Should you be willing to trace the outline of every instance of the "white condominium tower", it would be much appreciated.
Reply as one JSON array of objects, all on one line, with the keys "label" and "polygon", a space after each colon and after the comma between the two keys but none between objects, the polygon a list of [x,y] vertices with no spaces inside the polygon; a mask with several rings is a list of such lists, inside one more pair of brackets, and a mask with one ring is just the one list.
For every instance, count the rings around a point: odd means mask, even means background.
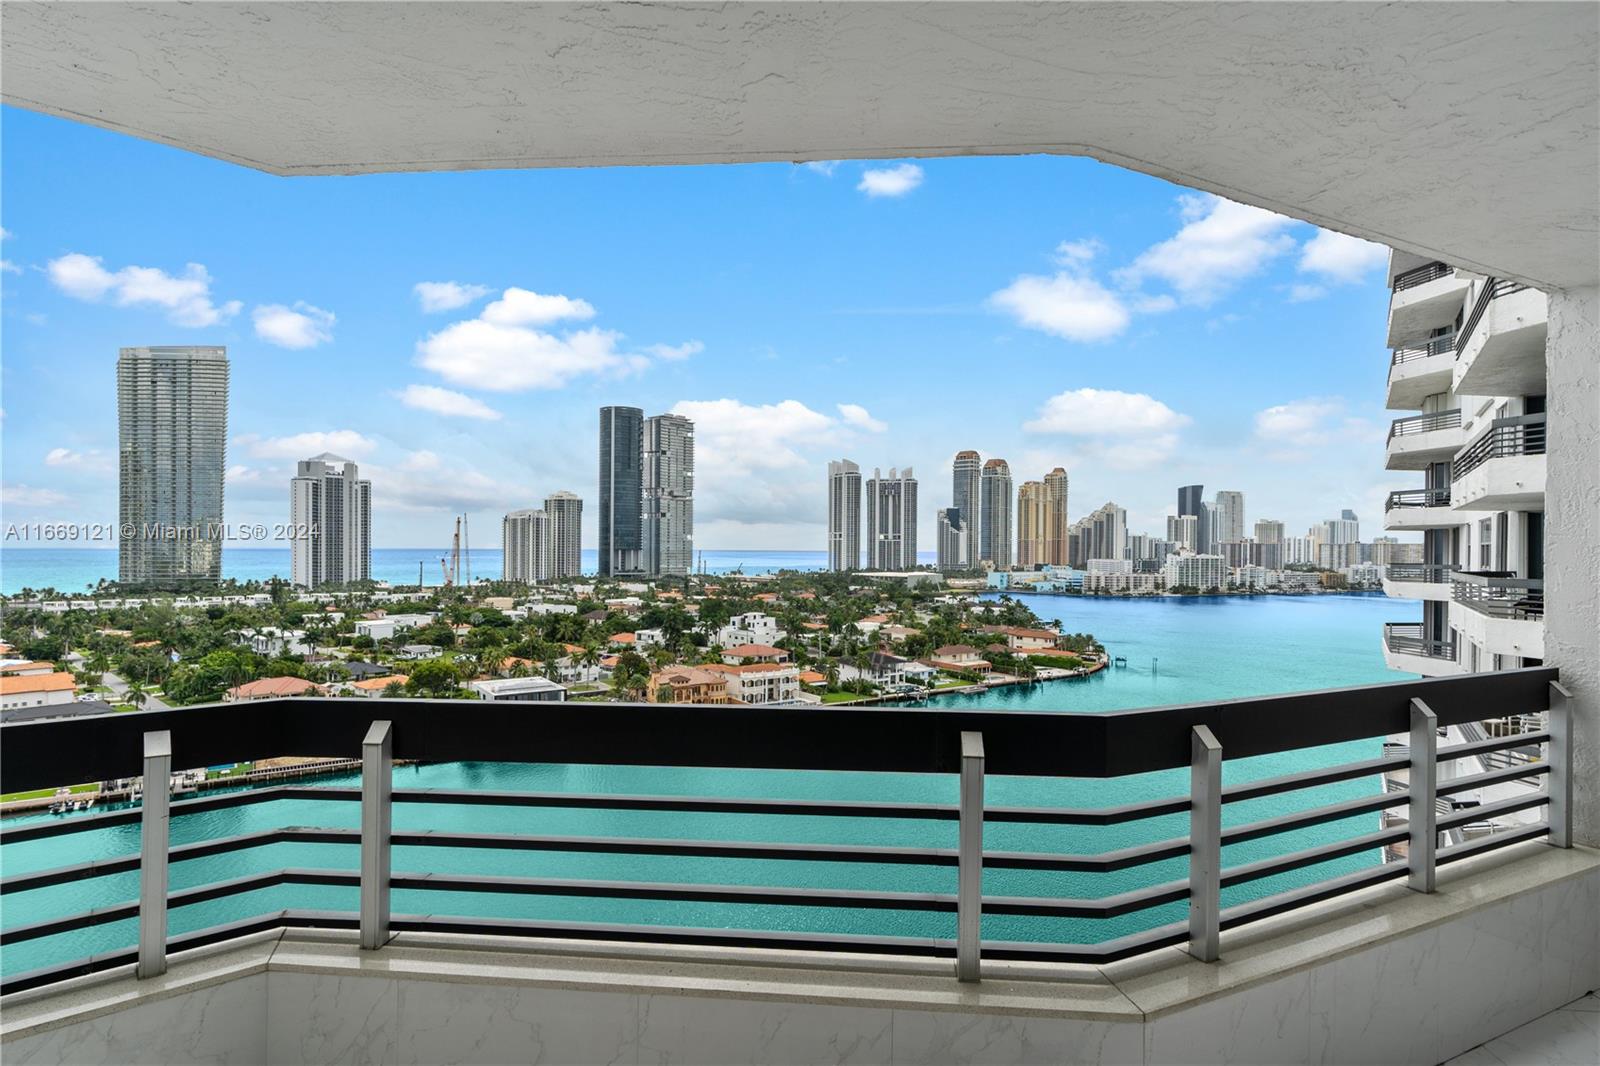
[{"label": "white condominium tower", "polygon": [[1213,504],[1215,525],[1212,531],[1213,542],[1235,542],[1244,540],[1246,527],[1244,494],[1238,491],[1218,490]]},{"label": "white condominium tower", "polygon": [[581,575],[581,533],[583,504],[580,497],[569,491],[558,491],[546,497],[543,507],[549,522],[550,560],[550,577],[555,580]]},{"label": "white condominium tower", "polygon": [[645,573],[650,578],[688,576],[693,565],[694,427],[692,421],[680,415],[664,414],[644,419],[642,435],[642,542]]},{"label": "white condominium tower", "polygon": [[300,461],[290,487],[291,557],[291,582],[296,587],[311,588],[370,580],[371,538],[370,481],[359,478],[357,463],[325,452],[310,459]]},{"label": "white condominium tower", "polygon": [[1042,535],[1044,546],[1042,562],[1050,565],[1065,566],[1068,561],[1068,533],[1070,526],[1068,518],[1068,501],[1069,481],[1067,472],[1061,467],[1056,467],[1046,474],[1043,480],[1044,490],[1042,504]]},{"label": "white condominium tower", "polygon": [[906,467],[902,473],[891,467],[887,479],[876,469],[866,484],[868,515],[867,529],[869,558],[868,569],[898,571],[913,569],[917,564],[917,485],[912,468]]},{"label": "white condominium tower", "polygon": [[1128,558],[1127,510],[1112,502],[1108,502],[1087,516],[1085,555],[1088,560],[1124,560]]},{"label": "white condominium tower", "polygon": [[1012,531],[1013,485],[1010,470],[1005,460],[996,458],[984,462],[980,479],[980,517],[979,561],[999,570],[1008,570],[1012,564]]},{"label": "white condominium tower", "polygon": [[937,568],[942,571],[961,571],[970,569],[966,554],[966,537],[960,509],[956,507],[941,508],[936,515]]},{"label": "white condominium tower", "polygon": [[503,554],[503,580],[526,583],[534,583],[577,576],[581,569],[580,537],[582,501],[572,492],[557,492],[546,498],[543,509],[523,509],[504,515],[502,526]]},{"label": "white condominium tower", "polygon": [[952,506],[959,510],[965,538],[964,560],[968,569],[978,567],[980,558],[980,533],[982,518],[980,511],[982,459],[976,450],[962,450],[955,455],[952,468]]},{"label": "white condominium tower", "polygon": [[119,581],[126,584],[170,587],[221,581],[229,368],[225,347],[202,347],[137,347],[120,349],[117,367],[117,395],[119,426]]},{"label": "white condominium tower", "polygon": [[861,509],[862,481],[859,466],[850,460],[844,459],[828,462],[828,570],[833,571],[849,571],[860,568]]}]

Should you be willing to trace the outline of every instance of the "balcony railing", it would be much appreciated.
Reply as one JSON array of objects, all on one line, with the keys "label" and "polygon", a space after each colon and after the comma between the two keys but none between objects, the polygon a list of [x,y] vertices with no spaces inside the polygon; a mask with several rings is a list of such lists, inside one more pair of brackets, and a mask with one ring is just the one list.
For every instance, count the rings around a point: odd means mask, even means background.
[{"label": "balcony railing", "polygon": [[1461,350],[1476,330],[1492,301],[1503,296],[1510,295],[1523,290],[1529,287],[1518,282],[1490,277],[1482,287],[1472,308],[1457,335],[1456,356],[1459,360]]},{"label": "balcony railing", "polygon": [[1546,450],[1546,413],[1537,414],[1494,419],[1487,430],[1455,455],[1452,466],[1452,478],[1457,481],[1490,459],[1524,455],[1543,455]]},{"label": "balcony railing", "polygon": [[1444,354],[1454,354],[1456,350],[1457,337],[1453,334],[1432,339],[1422,344],[1395,349],[1393,353],[1392,366]]},{"label": "balcony railing", "polygon": [[[0,891],[7,894],[138,872],[138,898],[0,929],[0,947],[136,919],[137,945],[8,976],[4,993],[131,963],[142,977],[165,972],[167,953],[264,929],[309,926],[359,929],[362,947],[379,951],[394,931],[420,931],[952,957],[959,979],[978,980],[983,959],[1101,963],[1179,944],[1204,961],[1216,960],[1220,931],[1399,878],[1430,892],[1437,866],[1538,836],[1569,847],[1571,770],[1567,699],[1550,667],[1273,697],[1104,714],[911,709],[553,704],[537,707],[468,701],[288,699],[0,725],[0,771],[10,791],[142,774],[145,782],[165,782],[174,766],[221,765],[279,752],[362,754],[361,788],[277,787],[171,802],[164,788],[147,791],[142,807],[41,821],[0,832],[3,847],[54,837],[75,837],[80,862],[46,869],[8,866]],[[952,777],[957,803],[758,798],[392,788],[395,759],[444,764],[484,760],[618,766],[852,771]],[[488,876],[415,868],[488,851],[632,856],[646,874],[653,857],[670,857],[676,880]],[[1173,770],[1153,799],[1081,809],[987,803],[986,784],[1008,776],[1103,779]],[[1516,767],[1516,777],[1547,776],[1546,789],[1478,808],[1468,816],[1437,815],[1437,799],[1501,780],[1494,772],[1437,781],[1437,762],[1538,742],[1548,745],[1544,762]],[[290,827],[195,841],[195,816],[284,799],[335,801],[359,809],[359,829]],[[1406,757],[1380,756],[1222,786],[1222,762],[1397,734],[1411,736]],[[359,869],[284,868],[206,883],[203,858],[231,856],[275,843],[358,845]],[[635,909],[624,922],[452,916],[450,908],[487,897],[600,900]],[[1145,930],[1088,944],[1065,934],[1020,940],[985,935],[1023,918],[1104,919],[1153,910]],[[1143,886],[1085,898],[1061,898],[1059,880],[1025,895],[996,892],[1016,870],[1107,875],[1148,866]],[[1547,731],[1438,750],[1440,726],[1548,709]],[[275,908],[169,938],[168,913],[271,888]],[[528,829],[502,834],[393,827],[395,812],[461,805]],[[571,809],[622,812],[663,835],[568,836],[538,830]],[[1456,822],[1548,807],[1548,819],[1459,846],[1435,848]],[[1085,855],[1070,853],[1072,828],[1146,822],[1153,841]],[[726,922],[662,925],[661,914],[684,902],[751,909],[753,929]],[[849,916],[856,928],[834,933],[820,917],[797,932],[761,928],[762,905]],[[852,872],[870,887],[787,886],[784,874],[809,863]],[[357,891],[357,911],[321,910],[292,901],[330,886]],[[1346,782],[1355,788],[1298,797],[1276,817],[1234,805]],[[732,839],[687,839],[694,815],[717,815]],[[138,854],[94,854],[136,825],[142,827]],[[1407,863],[1369,865],[1359,859],[1407,840]],[[945,933],[905,935],[915,915],[936,915]],[[1385,793],[1382,774],[1406,766],[1412,786]],[[693,859],[714,860],[723,881],[695,881]],[[728,860],[756,860],[762,871],[738,884]],[[884,844],[876,825],[913,832],[913,843]],[[1377,814],[1403,809],[1410,824],[1380,827]],[[186,887],[169,892],[169,866],[181,864]],[[936,874],[934,890],[913,891],[919,871]],[[185,823],[186,843],[169,847],[171,823]],[[1284,851],[1240,847],[1272,837]],[[392,912],[394,892],[417,910]],[[1187,904],[1188,919],[1172,920],[1171,907]],[[1326,863],[1356,860],[1331,877]],[[394,870],[393,848],[413,867]],[[1000,784],[1015,797],[1026,781]]]},{"label": "balcony railing", "polygon": [[1452,576],[1452,597],[1454,601],[1490,617],[1514,619],[1541,619],[1543,615],[1543,579],[1520,578],[1509,572],[1491,571],[1457,571]]},{"label": "balcony railing", "polygon": [[1437,260],[1409,270],[1395,276],[1392,283],[1392,292],[1399,292],[1451,274],[1452,268]]},{"label": "balcony railing", "polygon": [[1409,416],[1394,420],[1391,426],[1388,439],[1392,442],[1395,438],[1420,434],[1442,429],[1459,427],[1461,423],[1461,412],[1458,408],[1446,411]]},{"label": "balcony railing", "polygon": [[1402,582],[1442,583],[1449,580],[1455,568],[1446,564],[1402,563],[1391,563],[1387,565],[1385,573],[1388,580]]},{"label": "balcony railing", "polygon": [[1414,622],[1392,622],[1384,624],[1384,639],[1386,647],[1392,652],[1456,662],[1456,647],[1453,639],[1425,638],[1422,624]]},{"label": "balcony railing", "polygon": [[1447,507],[1450,503],[1450,489],[1446,488],[1395,491],[1390,493],[1386,501],[1385,512],[1398,508],[1412,508]]}]

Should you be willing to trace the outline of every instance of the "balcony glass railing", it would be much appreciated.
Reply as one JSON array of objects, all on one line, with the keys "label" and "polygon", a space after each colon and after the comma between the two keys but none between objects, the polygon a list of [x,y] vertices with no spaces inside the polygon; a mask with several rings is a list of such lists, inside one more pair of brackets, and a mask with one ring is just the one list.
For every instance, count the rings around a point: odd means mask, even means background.
[{"label": "balcony glass railing", "polygon": [[1385,508],[1386,512],[1398,508],[1448,507],[1450,503],[1450,491],[1447,487],[1433,489],[1405,490],[1391,492],[1386,501]]},{"label": "balcony glass railing", "polygon": [[1455,455],[1452,466],[1452,478],[1457,481],[1490,459],[1524,455],[1543,455],[1546,449],[1546,414],[1537,414],[1494,419],[1486,431]]},{"label": "balcony glass railing", "polygon": [[[363,946],[377,950],[398,930],[947,957],[961,979],[977,979],[982,959],[1101,963],[1178,944],[1205,961],[1217,958],[1220,931],[1400,878],[1429,891],[1437,865],[1545,835],[1567,847],[1570,776],[1567,699],[1550,667],[1110,714],[557,703],[538,707],[469,701],[290,699],[0,725],[0,770],[12,791],[130,777],[163,784],[177,767],[226,765],[287,751],[362,758],[359,787],[261,787],[171,802],[166,788],[146,789],[142,806],[13,821],[0,834],[4,915],[4,993],[132,963],[144,977],[164,972],[168,952],[268,929],[307,926],[358,929]],[[1488,748],[1548,744],[1546,759],[1517,773],[1547,779],[1547,788],[1457,814],[1438,815],[1437,800],[1501,780],[1490,773],[1436,780],[1435,766],[1465,753],[1435,746],[1441,726],[1549,710],[1549,731],[1489,741]],[[1551,818],[1460,845],[1436,847],[1454,825],[1549,806]],[[474,790],[476,759],[523,765],[530,791]],[[651,794],[619,788],[632,767],[672,781]],[[1383,737],[1410,734],[1406,757],[1384,757]],[[1410,788],[1386,793],[1383,774],[1408,767]],[[1383,863],[1382,849],[1405,841],[1405,862]],[[1384,825],[1380,812],[1404,810],[1410,825]]]},{"label": "balcony glass railing", "polygon": [[1399,292],[1451,274],[1453,269],[1441,262],[1434,261],[1409,270],[1395,276],[1392,283],[1392,292]]},{"label": "balcony glass railing", "polygon": [[1439,355],[1454,354],[1456,350],[1456,335],[1451,335],[1434,338],[1422,344],[1395,349],[1393,353],[1392,364],[1398,365]]},{"label": "balcony glass railing", "polygon": [[1481,288],[1471,310],[1457,335],[1456,356],[1459,360],[1460,352],[1469,338],[1473,335],[1492,301],[1498,298],[1524,290],[1528,287],[1521,283],[1503,279],[1489,278]]},{"label": "balcony glass railing", "polygon": [[1452,576],[1452,597],[1454,601],[1490,617],[1514,619],[1543,619],[1543,579],[1521,578],[1512,573],[1493,571],[1457,571]]},{"label": "balcony glass railing", "polygon": [[1393,420],[1389,434],[1390,442],[1399,437],[1410,436],[1445,429],[1459,427],[1461,423],[1461,412],[1458,408],[1447,411],[1428,413]]},{"label": "balcony glass railing", "polygon": [[1449,580],[1454,571],[1454,567],[1444,564],[1406,563],[1392,563],[1387,565],[1385,573],[1387,578],[1392,581],[1403,582],[1441,583]]},{"label": "balcony glass railing", "polygon": [[1451,661],[1456,661],[1456,647],[1453,639],[1440,639],[1425,637],[1422,624],[1414,622],[1394,622],[1384,624],[1384,639],[1386,647],[1392,652]]}]

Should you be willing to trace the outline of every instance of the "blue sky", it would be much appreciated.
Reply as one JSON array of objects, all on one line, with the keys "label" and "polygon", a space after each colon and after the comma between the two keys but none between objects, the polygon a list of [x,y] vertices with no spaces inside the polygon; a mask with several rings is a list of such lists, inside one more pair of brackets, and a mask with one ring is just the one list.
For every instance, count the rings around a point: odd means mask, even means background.
[{"label": "blue sky", "polygon": [[1065,465],[1074,519],[1111,499],[1129,509],[1130,530],[1158,532],[1181,483],[1245,491],[1248,521],[1277,517],[1294,533],[1349,506],[1378,533],[1383,493],[1413,480],[1383,470],[1386,293],[1382,249],[1084,158],[1038,157],[281,178],[10,107],[3,111],[2,364],[4,522],[116,520],[114,361],[121,345],[226,344],[232,363],[227,521],[284,522],[293,461],[328,449],[356,459],[372,479],[376,546],[439,546],[460,510],[488,537],[502,513],[566,488],[586,498],[586,546],[593,546],[597,407],[611,403],[687,413],[698,421],[697,542],[702,548],[821,549],[826,460],[848,456],[866,469],[913,466],[921,481],[922,533],[932,548],[932,510],[949,504],[951,455],[964,447],[1009,460],[1017,483]]}]

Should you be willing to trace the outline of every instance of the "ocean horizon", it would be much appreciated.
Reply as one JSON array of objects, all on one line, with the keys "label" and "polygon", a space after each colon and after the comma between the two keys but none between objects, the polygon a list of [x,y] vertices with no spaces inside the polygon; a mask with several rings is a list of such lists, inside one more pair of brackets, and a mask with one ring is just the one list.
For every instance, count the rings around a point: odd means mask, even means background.
[{"label": "ocean horizon", "polygon": [[[16,595],[25,590],[53,589],[66,595],[90,591],[102,580],[114,581],[117,576],[117,549],[113,547],[36,548],[38,547],[0,547],[0,595]],[[709,549],[696,554],[708,574],[726,574],[738,571],[749,574],[773,573],[781,570],[818,571],[826,569],[827,551]],[[424,586],[442,585],[441,559],[449,554],[449,548],[411,548],[374,548],[372,554],[372,579],[396,585],[416,585],[420,573]],[[290,577],[290,550],[286,547],[223,547],[223,578],[246,582]],[[463,553],[463,576],[497,578],[501,575],[503,551],[499,548],[475,548]],[[580,556],[583,574],[594,574],[598,567],[598,550],[585,548]],[[931,565],[936,561],[936,552],[918,552],[919,562]]]}]

